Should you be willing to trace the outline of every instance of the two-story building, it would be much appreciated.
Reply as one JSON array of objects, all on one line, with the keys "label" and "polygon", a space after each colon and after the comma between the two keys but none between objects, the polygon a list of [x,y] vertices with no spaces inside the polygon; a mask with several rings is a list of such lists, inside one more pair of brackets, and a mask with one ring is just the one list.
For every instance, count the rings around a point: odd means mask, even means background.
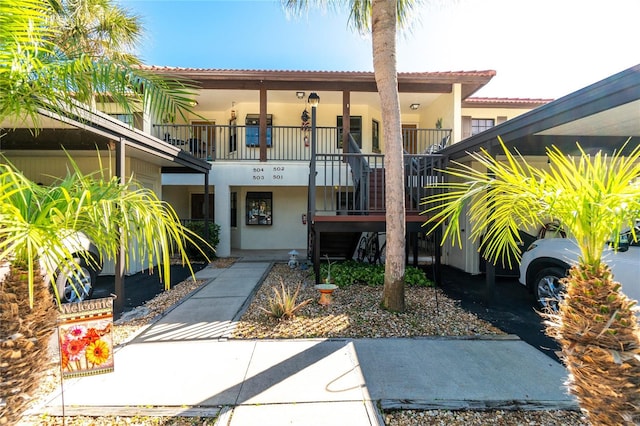
[{"label": "two-story building", "polygon": [[[385,151],[380,103],[373,72],[229,70],[158,67],[145,67],[156,74],[188,79],[199,87],[195,113],[183,120],[144,111],[128,115],[109,104],[82,123],[70,117],[46,116],[43,128],[37,135],[30,134],[29,123],[7,122],[2,125],[9,130],[2,141],[1,151],[30,178],[45,184],[66,172],[64,146],[86,171],[97,169],[97,152],[113,169],[121,148],[126,147],[124,174],[131,175],[169,202],[183,220],[213,220],[221,226],[217,256],[228,257],[233,249],[295,249],[321,255],[349,258],[356,251],[362,232],[384,232],[384,159]],[[404,144],[408,244],[416,262],[418,247],[424,240],[420,202],[425,187],[443,161],[439,151],[549,102],[545,99],[478,98],[472,96],[495,76],[494,70],[478,71],[398,73],[398,83]],[[313,108],[309,98],[318,97],[317,105]]]},{"label": "two-story building", "polygon": [[[309,222],[328,233],[344,233],[348,231],[384,230],[384,147],[380,104],[373,72],[365,72],[228,70],[157,67],[148,67],[154,72],[166,76],[187,78],[200,86],[195,115],[182,122],[168,117],[132,120],[144,124],[143,131],[212,163],[208,192],[203,189],[201,176],[194,173],[176,173],[165,167],[162,174],[162,197],[172,204],[183,219],[203,219],[205,214],[221,226],[218,256],[228,256],[232,249],[306,249],[314,243],[315,228],[310,231]],[[411,229],[416,233],[424,219],[418,216],[425,161],[434,161],[440,149],[515,117],[550,101],[545,99],[472,98],[473,94],[489,82],[496,74],[490,71],[403,73],[398,75],[404,148],[407,156],[407,181],[407,214],[414,225]],[[310,190],[310,160],[315,149],[315,188]],[[348,253],[358,241],[351,236],[339,242]],[[309,96],[313,93],[319,97],[314,124]],[[358,225],[372,220],[378,223],[372,229]],[[331,247],[323,245],[322,253],[331,252]],[[327,234],[323,241],[330,244]]]}]

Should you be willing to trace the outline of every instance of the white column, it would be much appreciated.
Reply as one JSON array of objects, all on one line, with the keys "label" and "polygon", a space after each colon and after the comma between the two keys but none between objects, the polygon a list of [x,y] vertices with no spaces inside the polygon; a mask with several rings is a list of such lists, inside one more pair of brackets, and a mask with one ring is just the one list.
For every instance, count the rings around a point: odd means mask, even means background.
[{"label": "white column", "polygon": [[453,123],[451,143],[459,142],[462,138],[462,100],[461,96],[462,87],[460,83],[455,83],[452,88],[453,94],[453,115],[454,119]]},{"label": "white column", "polygon": [[143,127],[142,131],[146,134],[150,134],[153,135],[152,121],[152,117],[148,108],[146,105],[143,111]]},{"label": "white column", "polygon": [[228,184],[215,184],[215,222],[220,225],[219,242],[216,251],[216,255],[219,257],[229,257],[231,253],[230,200],[230,188]]}]

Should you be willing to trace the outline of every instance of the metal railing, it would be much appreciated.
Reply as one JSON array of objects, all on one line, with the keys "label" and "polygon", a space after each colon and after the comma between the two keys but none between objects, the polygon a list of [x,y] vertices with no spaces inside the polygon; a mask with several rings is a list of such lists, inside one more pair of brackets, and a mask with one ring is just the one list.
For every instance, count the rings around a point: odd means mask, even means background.
[{"label": "metal railing", "polygon": [[449,145],[451,142],[451,129],[413,129],[406,128],[402,129],[404,150],[411,154],[432,154],[437,152]]},{"label": "metal railing", "polygon": [[[211,161],[260,161],[259,126],[243,126],[200,124],[153,124],[153,135],[166,142],[189,152],[196,157]],[[311,154],[310,144],[311,140],[311,129],[292,126],[268,126],[267,131],[266,159],[281,161],[309,161]],[[403,136],[406,151],[413,154],[417,153],[426,154],[435,153],[450,143],[451,129],[404,129]],[[342,153],[339,127],[316,127],[317,154],[337,154]]]},{"label": "metal railing", "polygon": [[[385,195],[386,191],[384,174],[385,158],[383,154],[360,154],[346,153],[344,154],[318,154],[316,168],[321,179],[317,181],[318,202],[316,204],[316,213],[324,214],[353,215],[360,215],[381,214],[385,212]],[[442,179],[438,171],[441,166],[442,156],[438,154],[405,154],[404,159],[405,175],[406,213],[417,213],[421,210],[420,201],[427,193],[426,185]],[[349,164],[366,164],[366,167],[354,168]]]},{"label": "metal railing", "polygon": [[[172,145],[177,146],[199,158],[215,161],[235,160],[260,160],[259,132],[259,126],[201,125],[191,125],[155,124],[153,128],[153,135]],[[267,130],[267,143],[266,156],[267,160],[287,161],[309,161],[311,154],[310,144],[311,138],[310,130],[303,130],[299,127],[287,126],[269,126]],[[316,149],[318,153],[337,153],[341,151],[338,144],[338,127],[316,127],[317,145]]]}]

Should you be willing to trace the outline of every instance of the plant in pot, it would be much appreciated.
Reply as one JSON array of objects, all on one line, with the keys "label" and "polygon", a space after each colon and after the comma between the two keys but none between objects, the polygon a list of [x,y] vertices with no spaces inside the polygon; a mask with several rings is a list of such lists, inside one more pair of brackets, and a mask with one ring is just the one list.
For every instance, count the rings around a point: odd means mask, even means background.
[{"label": "plant in pot", "polygon": [[328,255],[325,255],[328,265],[327,272],[327,276],[324,278],[323,283],[316,285],[315,288],[322,294],[318,303],[322,305],[327,305],[331,303],[331,295],[338,286],[333,283],[333,279],[331,277],[331,262],[329,259]]}]

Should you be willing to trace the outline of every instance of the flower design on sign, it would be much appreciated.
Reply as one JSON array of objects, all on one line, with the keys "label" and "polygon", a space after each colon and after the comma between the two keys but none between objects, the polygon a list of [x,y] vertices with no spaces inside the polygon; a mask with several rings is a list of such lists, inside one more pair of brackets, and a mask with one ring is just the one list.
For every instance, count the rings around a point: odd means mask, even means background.
[{"label": "flower design on sign", "polygon": [[63,372],[72,373],[79,373],[97,368],[108,367],[113,364],[112,351],[111,331],[111,321],[103,321],[99,322],[93,321],[92,326],[88,327],[84,325],[71,325],[67,327],[60,327],[60,339],[61,357]]}]

